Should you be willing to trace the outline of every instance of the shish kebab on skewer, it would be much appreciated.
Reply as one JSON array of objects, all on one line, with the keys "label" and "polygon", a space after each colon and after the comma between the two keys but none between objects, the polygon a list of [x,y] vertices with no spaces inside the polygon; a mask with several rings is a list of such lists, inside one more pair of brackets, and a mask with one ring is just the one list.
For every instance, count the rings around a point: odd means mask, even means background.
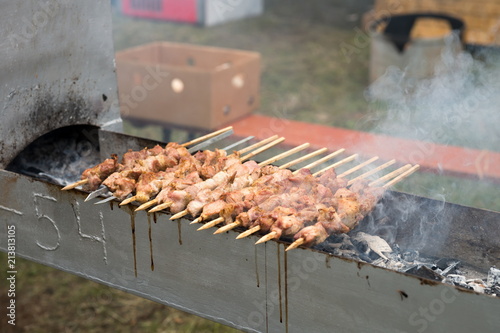
[{"label": "shish kebab on skewer", "polygon": [[[117,156],[107,160],[95,167],[85,170],[82,176],[86,182],[84,189],[95,189],[101,183],[107,187],[103,189],[109,189],[117,199],[123,199],[137,189],[137,195],[125,200],[129,202],[135,200],[144,202],[166,185],[175,189],[182,189],[197,182],[210,178],[219,170],[222,165],[229,165],[239,161],[237,156],[232,155],[226,156],[226,152],[221,150],[211,151],[202,151],[192,155],[183,146],[176,143],[169,143],[164,150],[158,145],[151,149],[144,149],[138,152],[130,151],[124,154],[121,164],[117,163]],[[241,150],[245,151],[257,147],[278,137],[274,136]],[[63,188],[63,190],[75,187],[78,182]],[[275,145],[285,139],[284,138],[273,141]]]},{"label": "shish kebab on skewer", "polygon": [[[210,204],[205,207],[198,221],[213,217],[219,214],[225,215],[207,223],[198,230],[206,229],[224,221],[227,224],[231,223],[233,218],[240,213],[245,211],[244,207],[247,206],[251,208],[255,207],[275,194],[275,202],[279,202],[281,196],[287,193],[287,188],[305,181],[311,181],[315,178],[311,176],[307,178],[301,177],[307,174],[309,169],[303,168],[293,172],[289,170],[283,170],[276,167],[267,172],[268,176],[258,180],[250,187],[245,189],[238,193],[230,193],[225,196],[225,200],[221,200]],[[354,154],[334,164],[338,166],[353,160],[358,155]],[[242,221],[236,221],[233,225],[234,227],[240,225]],[[244,200],[250,201],[243,205],[239,203]]]},{"label": "shish kebab on skewer", "polygon": [[[363,163],[362,163],[357,166],[350,169],[335,178],[335,173],[331,170],[327,168],[327,170],[319,179],[319,183],[324,186],[332,192],[334,192],[343,185],[345,185],[346,181],[342,178],[353,172],[363,166],[374,160],[372,159]],[[359,176],[352,180],[347,181],[347,186],[352,184],[355,180],[364,178],[386,168],[391,165],[395,163],[395,160],[391,160]],[[239,226],[243,223],[237,220],[237,221],[229,224],[225,226],[218,229],[214,234],[222,233],[233,229],[238,226]],[[260,225],[256,225],[238,236],[237,239],[243,238],[248,236],[260,230],[261,229]],[[303,172],[302,169],[307,169],[307,167],[298,170],[294,173]],[[337,166],[347,159],[345,159],[336,163]],[[239,219],[245,218],[244,213]],[[299,215],[304,215],[304,212],[299,212]],[[320,188],[321,193],[326,190]]]},{"label": "shish kebab on skewer", "polygon": [[[173,190],[183,190],[190,185],[197,185],[191,189],[197,191],[203,188],[205,189],[213,187],[215,183],[224,179],[224,176],[240,165],[241,160],[240,155],[245,152],[258,148],[262,151],[282,142],[284,138],[275,139],[278,137],[273,136],[248,147],[235,152],[228,156],[224,150],[216,150],[216,154],[212,156],[209,160],[205,160],[201,166],[191,172],[199,174],[198,181],[192,182],[183,186],[176,185],[183,180],[177,173],[175,177],[180,179],[174,179],[171,183],[158,187],[151,187],[145,180],[144,185],[136,187],[136,195],[123,201],[120,205],[123,205],[133,201],[145,202],[156,195],[156,198],[140,206],[137,210],[143,210],[161,202],[160,199],[165,200]],[[197,152],[195,156],[201,153],[203,152]],[[205,154],[211,151],[204,151]],[[222,170],[226,172],[221,174]]]},{"label": "shish kebab on skewer", "polygon": [[[131,198],[137,201],[145,201],[157,194],[156,198],[151,202],[156,203],[167,202],[171,212],[178,212],[187,206],[189,210],[193,215],[209,200],[215,200],[225,192],[246,186],[260,176],[257,164],[253,161],[249,161],[242,164],[237,153],[225,157],[222,150],[217,152],[220,157],[211,159],[210,164],[205,161],[202,167],[197,166],[187,174],[174,168],[169,172],[161,172],[154,174],[150,172],[143,173],[139,178],[136,188],[136,195]],[[304,144],[289,151],[286,155],[305,149],[310,144]],[[261,148],[260,151],[282,141],[284,139],[278,139]],[[140,210],[151,205],[149,202],[136,209]],[[128,203],[130,199],[126,199],[121,204]],[[190,182],[183,178],[190,177]],[[165,208],[163,204],[157,208]]]},{"label": "shish kebab on skewer", "polygon": [[[303,230],[301,234],[297,233],[297,230],[302,229],[306,220],[311,221],[311,220],[319,222],[315,224],[317,231],[320,225],[326,230],[323,225],[327,222],[320,223],[321,220],[327,221],[331,224],[333,220],[337,222],[337,228],[329,228],[337,232],[345,232],[350,230],[338,220],[340,219],[339,215],[336,211],[333,204],[330,204],[330,208],[325,205],[325,207],[310,211],[307,219],[307,210],[299,211],[296,208],[299,208],[296,203],[297,199],[301,197],[300,191],[297,188],[294,194],[295,200],[290,201],[298,207],[295,207],[287,207],[287,205],[283,205],[276,206],[272,209],[271,214],[276,216],[273,223],[271,223],[271,228],[265,228],[269,230],[272,229],[272,232],[266,236],[264,241],[274,238],[278,238],[282,235],[292,236],[296,234],[300,235],[305,233]],[[216,187],[201,189],[200,193],[201,198],[198,197],[193,200],[185,200],[184,204],[182,204],[178,207],[185,207],[188,202],[191,205],[187,212],[194,216],[203,208],[206,202],[215,200],[221,196],[222,194],[232,190],[243,188],[258,179],[260,171],[256,166],[255,162],[252,163],[248,162],[246,166],[234,162],[228,167],[235,166],[240,167],[239,175],[235,168],[234,171],[233,176],[228,178],[227,172],[225,175],[220,173],[220,171],[216,173],[217,168],[213,169],[213,172],[204,175],[205,181],[200,181],[202,177],[197,177],[195,183],[206,183],[211,181]],[[159,171],[170,163],[175,165],[175,162],[170,161],[166,159],[167,155],[162,155],[163,149],[158,146],[152,149],[142,151],[142,155],[137,152],[130,152],[129,155],[136,157],[145,157],[145,159],[143,160],[131,158],[124,158],[123,165],[121,168],[132,174],[136,173],[140,173],[140,177],[131,177],[132,179],[139,178],[142,182],[143,187],[149,188],[157,188],[157,190],[143,190],[142,192],[147,193],[147,196],[144,196],[141,200],[141,194],[140,186],[136,189],[136,194],[135,199],[139,201],[143,201],[158,192],[158,186],[151,185],[155,182],[162,183],[158,181],[165,179],[164,171]],[[354,171],[371,162],[376,159],[376,157],[349,170],[350,171],[343,174],[345,175]],[[186,187],[191,182],[183,183],[181,181],[181,184],[173,187],[174,191],[170,190],[170,193],[177,191]],[[107,160],[101,164],[115,166],[117,158],[113,157],[112,159]],[[297,241],[293,244],[307,243],[307,239],[299,238],[296,237]],[[270,174],[274,173],[277,168],[269,167],[266,172]],[[312,176],[306,171],[299,171],[304,176]],[[236,180],[238,175],[240,179],[239,185],[234,185],[235,178]],[[217,174],[221,175],[222,182],[217,183]],[[175,182],[172,178],[178,178],[171,175],[174,172],[170,172],[170,182]],[[212,188],[217,188],[218,194],[211,193]],[[316,173],[315,175],[333,167],[333,165]],[[279,159],[278,156],[273,159],[269,159],[273,161],[273,162]],[[248,176],[253,172],[255,172],[253,178]],[[146,172],[139,167],[143,167],[146,166]],[[302,190],[302,196],[308,194]],[[219,154],[223,158],[227,157],[223,154]],[[169,148],[176,147],[173,143]],[[220,161],[220,156],[214,160]],[[301,225],[299,217],[303,220]],[[283,227],[283,225],[290,225],[288,227]],[[135,162],[127,163],[128,160]],[[312,213],[316,214],[313,219]],[[191,185],[186,188],[192,187],[195,185]],[[306,189],[309,192],[312,188]],[[229,221],[232,221],[232,217],[230,217]],[[314,239],[319,239],[322,237],[317,237]],[[322,235],[327,234],[323,231]],[[217,155],[217,151],[213,154]],[[312,156],[316,154],[308,154]],[[114,168],[107,168],[112,170]],[[110,179],[108,183],[112,182]],[[187,155],[184,156],[188,159]],[[128,165],[128,169],[125,167]],[[332,197],[331,195],[326,197]],[[366,212],[369,212],[369,208]],[[288,222],[284,224],[284,221]],[[234,159],[236,162],[237,158]]]},{"label": "shish kebab on skewer", "polygon": [[[236,238],[242,238],[261,229],[260,222],[264,227],[265,231],[269,230],[271,225],[282,215],[295,215],[295,217],[285,219],[289,225],[296,216],[314,218],[313,213],[317,215],[322,212],[336,213],[332,206],[325,206],[325,202],[320,203],[323,207],[316,207],[311,202],[314,193],[308,188],[306,192],[300,189],[301,184],[294,187],[283,183],[279,184],[272,183],[270,188],[254,186],[226,195],[226,202],[220,200],[206,206],[201,218],[213,217],[219,215],[219,218],[209,222],[199,229],[206,229],[222,222],[232,221],[236,211],[237,221],[219,229],[216,233],[224,232],[240,225],[251,228]],[[335,178],[335,173],[331,170],[322,176],[315,189],[322,193],[323,198],[332,198],[336,190],[344,186],[347,181],[341,178]],[[361,175],[368,176],[394,163],[394,160],[386,163],[373,170]],[[281,233],[277,230],[267,239],[278,238]],[[302,176],[311,179],[307,170],[300,170]],[[248,212],[242,212],[242,207],[251,207]],[[397,173],[406,170],[409,166],[405,166]],[[341,176],[348,174],[355,167],[342,174]],[[335,229],[344,232],[346,228]],[[286,205],[287,197],[290,204]],[[330,218],[323,217],[328,220],[333,220]],[[259,208],[259,202],[263,204]],[[277,233],[278,237],[272,237]],[[309,205],[305,204],[309,201]]]},{"label": "shish kebab on skewer", "polygon": [[[308,170],[301,170],[300,174],[303,181],[295,185],[291,182],[281,184],[281,193],[269,196],[258,205],[254,202],[250,204],[251,208],[246,212],[240,213],[237,217],[245,227],[251,227],[248,231],[239,235],[238,239],[248,235],[258,229],[271,232],[259,240],[257,244],[274,238],[278,239],[282,236],[295,236],[296,241],[289,248],[294,248],[304,243],[309,246],[315,245],[325,240],[331,234],[351,231],[363,217],[372,210],[386,188],[368,187],[366,181],[355,180],[352,190],[345,188],[346,181],[341,178],[335,177],[335,173],[331,170],[323,175],[321,182],[315,182]],[[411,168],[407,165],[381,178],[390,179],[389,175],[395,175],[406,170],[401,176],[383,186],[387,187],[418,169],[418,165]],[[376,168],[386,167],[388,163]],[[226,209],[232,205],[225,205]],[[220,214],[224,215],[224,208]],[[370,174],[375,172],[368,172],[364,174]],[[224,220],[223,216],[218,220]],[[379,181],[369,183],[374,184]]]},{"label": "shish kebab on skewer", "polygon": [[[407,165],[395,171],[406,170],[395,178],[381,187],[375,187],[379,180],[369,183],[365,180],[359,180],[355,181],[350,189],[344,188],[337,191],[334,196],[338,199],[338,211],[335,220],[339,220],[347,226],[350,230],[356,226],[370,211],[372,211],[386,189],[410,175],[418,169],[420,165],[415,165],[411,167]],[[328,236],[336,231],[331,229],[331,224],[323,221],[318,221],[318,223],[306,227],[302,229],[294,235],[294,242],[285,250],[287,251],[295,248],[301,245],[310,246],[316,245],[324,241]]]},{"label": "shish kebab on skewer", "polygon": [[[260,184],[264,184],[267,186],[272,186],[277,179],[283,179],[294,174],[289,169],[281,170],[288,166],[291,166],[323,153],[326,149],[326,147],[287,163],[279,167],[271,166],[267,166],[268,164],[290,155],[298,150],[305,145],[301,145],[286,152],[260,163],[259,166],[264,166],[261,170],[261,176],[263,177],[258,179],[255,184],[248,184],[254,189]],[[308,165],[311,166],[316,165],[335,157],[342,153],[346,149],[340,149]],[[217,200],[213,200],[205,203],[208,204],[202,207],[203,208],[208,205],[208,209],[213,209],[213,205],[218,206]],[[344,163],[352,159],[358,155],[353,155],[336,164]],[[183,216],[186,214],[180,213],[181,214],[176,214],[171,217],[172,220]],[[193,223],[200,222],[202,218],[206,218],[206,216],[201,216],[192,222]],[[211,226],[206,224],[204,227],[205,229]],[[159,210],[155,208],[149,212],[151,212]],[[209,223],[216,224],[215,220]],[[233,188],[233,190],[239,190],[239,188]],[[191,214],[193,217],[199,214]],[[160,206],[156,207],[160,209]]]},{"label": "shish kebab on skewer", "polygon": [[[261,176],[262,171],[261,167],[291,155],[308,147],[310,143],[305,143],[258,164],[254,162],[248,168],[249,162],[245,162],[243,165],[234,167],[235,179],[231,180],[230,184],[223,183],[215,184],[211,193],[206,193],[206,188],[201,192],[196,192],[195,194],[189,193],[186,198],[186,193],[179,193],[180,197],[169,194],[168,200],[163,197],[158,199],[157,201],[167,202],[156,207],[149,212],[154,212],[163,209],[167,206],[170,206],[170,212],[175,214],[170,219],[176,219],[189,214],[194,217],[198,215],[204,205],[214,201],[221,197],[225,193],[239,189],[248,186]],[[257,154],[268,146],[266,145],[260,149],[256,150],[240,159],[240,161],[245,160],[248,156]],[[187,200],[183,203],[179,204],[179,200]],[[186,209],[182,210],[183,205]]]},{"label": "shish kebab on skewer", "polygon": [[[247,155],[240,157],[241,151],[234,153],[232,162],[223,166],[213,177],[208,178],[203,182],[198,183],[182,190],[177,190],[171,187],[164,188],[154,199],[140,206],[137,210],[143,210],[155,204],[160,204],[150,211],[156,211],[170,207],[170,212],[175,214],[181,212],[185,215],[188,211],[182,212],[186,207],[192,200],[196,200],[199,192],[201,191],[200,196],[204,193],[209,196],[213,196],[217,193],[223,194],[219,191],[212,193],[207,193],[207,191],[212,191],[222,186],[226,186],[228,183],[233,184],[237,184],[244,183],[246,178],[255,171],[256,163],[252,161],[241,163],[248,155],[255,155],[283,141],[284,137],[271,142]],[[238,179],[236,180],[236,175]]]},{"label": "shish kebab on skewer", "polygon": [[[131,166],[130,163],[133,165],[136,159],[144,159],[149,156],[162,155],[169,156],[169,152],[162,153],[162,149],[159,145],[152,149],[144,149],[138,152],[129,151],[129,154],[126,153],[123,158],[121,166],[119,163],[117,155],[113,154],[111,158],[106,160],[98,165],[86,170],[82,173],[81,180],[63,187],[62,190],[67,190],[75,188],[82,185],[86,185],[85,190],[94,190],[108,177],[113,173],[117,171]],[[186,147],[220,135],[223,133],[232,133],[232,126],[230,126],[182,144],[174,143],[169,143],[165,149],[170,148],[175,148]]]}]

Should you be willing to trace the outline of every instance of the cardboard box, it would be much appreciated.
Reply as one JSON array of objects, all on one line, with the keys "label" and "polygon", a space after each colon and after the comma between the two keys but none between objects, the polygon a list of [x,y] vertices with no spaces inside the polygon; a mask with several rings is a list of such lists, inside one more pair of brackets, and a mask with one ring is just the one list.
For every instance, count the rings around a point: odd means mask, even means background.
[{"label": "cardboard box", "polygon": [[157,42],[122,51],[116,54],[116,61],[121,117],[194,129],[211,130],[233,121],[250,113],[259,106],[260,68],[260,54],[255,52],[163,42]]},{"label": "cardboard box", "polygon": [[262,14],[264,5],[262,0],[121,0],[122,12],[128,16],[175,21],[198,24],[204,26],[210,26],[234,20],[255,16]]}]

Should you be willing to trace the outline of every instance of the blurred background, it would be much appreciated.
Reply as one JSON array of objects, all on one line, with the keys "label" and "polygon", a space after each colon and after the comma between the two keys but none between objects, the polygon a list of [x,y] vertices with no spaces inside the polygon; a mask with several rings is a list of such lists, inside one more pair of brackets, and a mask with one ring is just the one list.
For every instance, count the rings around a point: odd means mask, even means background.
[{"label": "blurred background", "polygon": [[[137,56],[129,52],[150,43],[165,42],[232,49],[234,54],[240,51],[258,52],[260,72],[256,74],[260,78],[257,94],[248,102],[249,108],[232,121],[240,121],[251,114],[385,135],[483,151],[500,152],[500,122],[498,109],[500,25],[500,8],[494,0],[471,1],[338,0],[283,1],[277,0],[249,1],[213,1],[213,6],[202,6],[203,1],[114,0],[113,5],[113,36],[117,59],[117,70],[120,97],[134,94],[133,78],[126,75],[128,62],[153,55],[145,50]],[[182,312],[42,265],[18,259],[18,318],[20,332],[231,332],[236,330]],[[433,173],[422,172],[397,186],[399,190],[475,207],[500,211],[500,195],[497,180],[480,177],[453,176],[437,170]],[[144,112],[137,99],[121,103],[125,129],[128,134],[159,140],[181,141],[212,129],[186,126],[161,113],[140,117]],[[400,21],[387,19],[401,14],[409,15]],[[172,89],[184,89],[183,81]],[[0,298],[7,297],[3,284]],[[214,127],[226,124],[215,119]],[[196,61],[201,64],[207,55]],[[2,252],[0,261],[7,260]],[[436,18],[428,13],[440,14]]]}]

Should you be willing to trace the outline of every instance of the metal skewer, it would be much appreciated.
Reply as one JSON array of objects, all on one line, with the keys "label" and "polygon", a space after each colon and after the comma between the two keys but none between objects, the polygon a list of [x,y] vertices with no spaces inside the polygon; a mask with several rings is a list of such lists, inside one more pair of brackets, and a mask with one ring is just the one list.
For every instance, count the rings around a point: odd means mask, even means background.
[{"label": "metal skewer", "polygon": [[188,152],[193,153],[202,149],[208,146],[213,143],[223,139],[233,134],[233,132],[232,127],[231,129],[226,131],[196,145],[188,149]]},{"label": "metal skewer", "polygon": [[106,203],[115,199],[117,199],[116,197],[112,196],[109,197],[104,199],[100,201],[93,203],[96,205],[102,204]]},{"label": "metal skewer", "polygon": [[84,201],[85,202],[86,202],[99,196],[102,195],[106,194],[108,192],[111,194],[106,186],[102,185],[100,185],[102,186],[98,189],[92,192],[88,195]]},{"label": "metal skewer", "polygon": [[227,151],[231,149],[248,141],[249,141],[255,137],[253,136],[249,136],[235,143],[229,145],[221,149]]}]

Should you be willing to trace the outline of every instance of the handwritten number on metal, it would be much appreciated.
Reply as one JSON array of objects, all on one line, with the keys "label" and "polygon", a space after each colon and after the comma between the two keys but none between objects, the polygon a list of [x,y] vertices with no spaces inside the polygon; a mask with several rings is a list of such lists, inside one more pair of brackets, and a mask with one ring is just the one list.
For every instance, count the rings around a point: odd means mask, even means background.
[{"label": "handwritten number on metal", "polygon": [[107,255],[106,242],[104,225],[103,216],[102,212],[99,212],[99,218],[101,226],[101,236],[90,235],[83,232],[82,231],[80,212],[79,206],[79,202],[75,200],[75,205],[74,203],[73,207],[78,228],[78,232],[79,236],[85,239],[88,239],[101,243],[103,247],[103,254],[104,254],[103,258],[105,263],[107,264]]},{"label": "handwritten number on metal", "polygon": [[40,199],[49,200],[54,202],[58,202],[55,198],[38,193],[34,193],[34,198],[35,214],[38,220],[46,219],[52,225],[55,230],[57,234],[57,241],[55,245],[51,246],[41,244],[37,239],[36,244],[41,248],[48,251],[53,251],[60,247],[60,243],[61,237],[59,229],[57,225],[53,219],[42,212],[40,205]]},{"label": "handwritten number on metal", "polygon": [[11,212],[17,215],[22,216],[23,214],[23,213],[14,209],[10,208],[0,205],[0,209]]}]

